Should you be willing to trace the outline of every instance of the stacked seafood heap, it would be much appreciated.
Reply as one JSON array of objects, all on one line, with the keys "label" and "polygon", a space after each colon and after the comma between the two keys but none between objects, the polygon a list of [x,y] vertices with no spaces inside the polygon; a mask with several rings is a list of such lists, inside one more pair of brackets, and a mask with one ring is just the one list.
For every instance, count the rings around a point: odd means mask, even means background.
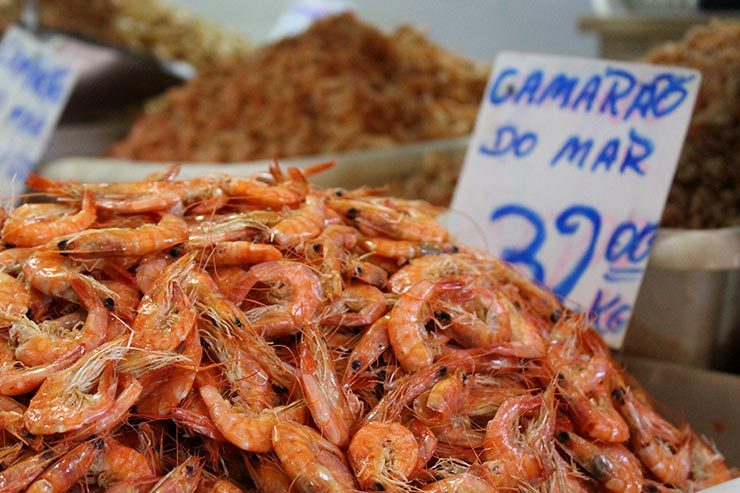
[{"label": "stacked seafood heap", "polygon": [[389,35],[363,23],[348,13],[318,21],[303,34],[266,46],[243,58],[208,68],[186,84],[171,90],[151,106],[151,110],[136,122],[127,136],[110,150],[113,157],[155,161],[183,160],[188,161],[229,162],[289,156],[302,156],[356,149],[388,147],[404,143],[466,135],[472,131],[488,73],[487,67],[479,66],[432,43],[417,30],[404,25]]},{"label": "stacked seafood heap", "polygon": [[583,491],[659,491],[699,489],[731,478],[721,455],[686,426],[677,429],[657,414],[645,393],[616,365],[585,317],[565,310],[554,297],[487,255],[455,245],[433,218],[438,211],[429,205],[378,196],[375,190],[312,189],[304,177],[325,167],[317,166],[303,172],[293,169],[247,178],[221,176],[175,181],[176,167],[141,183],[83,185],[29,176],[29,185],[55,201],[25,204],[3,215],[0,285],[2,444],[1,491],[64,491],[69,489],[121,491]]}]

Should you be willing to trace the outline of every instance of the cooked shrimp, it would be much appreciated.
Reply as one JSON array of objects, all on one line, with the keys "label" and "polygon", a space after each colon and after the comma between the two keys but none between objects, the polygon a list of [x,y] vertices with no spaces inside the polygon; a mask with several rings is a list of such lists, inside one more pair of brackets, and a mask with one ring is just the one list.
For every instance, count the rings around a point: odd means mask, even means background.
[{"label": "cooked shrimp", "polygon": [[381,199],[377,201],[335,198],[327,201],[327,206],[343,216],[350,224],[355,225],[366,235],[373,237],[383,235],[398,240],[416,241],[441,243],[446,241],[448,236],[447,231],[431,217],[418,212],[403,212],[383,204]]},{"label": "cooked shrimp", "polygon": [[64,453],[66,447],[62,446],[60,450],[56,451],[51,449],[34,455],[25,457],[0,472],[0,491],[10,493],[25,491],[28,486],[60,455]]},{"label": "cooked shrimp", "polygon": [[244,491],[239,487],[233,483],[224,479],[218,479],[205,486],[202,479],[200,485],[197,491],[205,493],[240,493]]},{"label": "cooked shrimp", "polygon": [[264,493],[283,493],[291,491],[292,481],[285,471],[277,458],[272,454],[250,454],[245,456],[245,463],[250,474],[259,492]]},{"label": "cooked shrimp", "polygon": [[570,383],[568,379],[563,377],[558,380],[558,386],[560,394],[567,403],[570,409],[570,414],[578,430],[592,438],[613,443],[624,443],[629,437],[630,433],[627,424],[613,406],[608,393],[604,387],[600,385],[593,389],[587,394],[579,387]]},{"label": "cooked shrimp", "polygon": [[341,296],[344,284],[342,276],[348,267],[347,262],[350,257],[350,250],[356,245],[359,232],[352,227],[341,225],[329,225],[317,238],[305,243],[304,254],[311,264],[317,267],[326,294],[329,299],[334,300]]},{"label": "cooked shrimp", "polygon": [[[45,380],[32,398],[24,416],[26,427],[34,434],[43,435],[66,432],[79,429],[110,409],[115,400],[118,381],[115,368],[115,361],[122,358],[127,349],[120,341],[113,341],[80,358],[75,364],[50,376]],[[89,393],[95,387],[95,393]]]},{"label": "cooked shrimp", "polygon": [[631,444],[641,462],[661,481],[681,487],[685,487],[691,468],[691,434],[688,428],[680,431],[662,418],[650,407],[635,397],[630,389],[618,388],[612,392],[612,396],[629,427]]},{"label": "cooked shrimp", "polygon": [[259,236],[267,236],[271,228],[282,220],[285,212],[256,210],[216,216],[211,215],[203,216],[188,217],[189,223],[189,235],[187,245],[192,248],[202,248],[221,242],[252,240]]},{"label": "cooked shrimp", "polygon": [[374,286],[361,284],[348,284],[345,289],[340,299],[329,305],[320,321],[321,325],[355,327],[369,325],[384,315],[387,305],[386,299],[382,292]]},{"label": "cooked shrimp", "polygon": [[211,418],[218,429],[229,442],[243,450],[258,452],[268,452],[272,450],[271,434],[276,423],[282,420],[289,420],[304,421],[306,416],[305,406],[299,402],[280,407],[265,409],[258,413],[243,412],[223,397],[218,389],[211,385],[202,385],[199,389],[201,397],[208,408]]},{"label": "cooked shrimp", "polygon": [[109,436],[105,441],[104,451],[97,461],[91,466],[91,472],[98,476],[98,484],[104,487],[109,487],[118,482],[135,482],[154,478],[155,472],[148,459],[138,451],[124,445]]},{"label": "cooked shrimp", "polygon": [[314,327],[308,326],[304,331],[300,346],[300,374],[304,397],[314,422],[325,438],[332,443],[341,447],[346,445],[350,438],[350,429],[355,420],[348,398],[347,390],[340,385],[326,342]]},{"label": "cooked shrimp", "polygon": [[15,358],[13,350],[4,339],[0,338],[0,395],[13,396],[25,394],[38,388],[47,377],[53,375],[74,363],[82,354],[83,348],[77,347],[51,363],[33,367],[27,367],[20,364]]},{"label": "cooked shrimp", "polygon": [[398,484],[406,482],[417,465],[419,450],[419,446],[413,433],[407,428],[399,423],[370,422],[363,425],[353,436],[348,448],[348,457],[360,486],[365,489],[385,490],[393,488]]},{"label": "cooked shrimp", "polygon": [[388,326],[388,335],[393,351],[403,368],[407,371],[412,372],[431,365],[439,352],[433,345],[425,325],[432,315],[430,308],[431,303],[435,297],[445,290],[459,288],[458,284],[427,281],[421,281],[411,288],[400,297],[391,311]]},{"label": "cooked shrimp", "polygon": [[5,243],[9,243],[21,247],[32,247],[45,244],[58,237],[80,232],[91,226],[97,219],[94,196],[91,191],[85,191],[80,210],[74,214],[70,207],[58,204],[24,204],[13,210],[2,228],[2,239]]},{"label": "cooked shrimp", "polygon": [[592,443],[571,432],[561,431],[555,434],[560,445],[573,460],[586,470],[607,490],[617,493],[636,493],[640,492],[644,481],[639,462],[623,445],[603,443]]},{"label": "cooked shrimp", "polygon": [[200,364],[202,356],[202,349],[200,335],[198,330],[195,326],[183,343],[181,354],[189,361],[178,365],[171,370],[163,381],[148,392],[137,404],[137,413],[153,416],[164,416],[168,414],[170,409],[180,404],[191,391],[196,377],[196,370]]},{"label": "cooked shrimp", "polygon": [[101,455],[104,444],[103,438],[97,439],[83,443],[74,448],[43,472],[27,489],[27,493],[44,493],[63,492],[70,489],[85,476],[95,460]]},{"label": "cooked shrimp", "polygon": [[112,293],[99,281],[89,276],[82,274],[82,265],[68,258],[51,251],[37,251],[30,256],[23,266],[23,274],[33,287],[42,293],[58,298],[64,299],[75,303],[79,302],[71,283],[73,279],[79,279],[89,284],[102,298],[110,297]]},{"label": "cooked shrimp", "polygon": [[54,180],[37,175],[32,172],[27,176],[26,184],[30,188],[47,192],[60,196],[65,196],[79,199],[87,189],[95,194],[97,208],[118,212],[130,213],[159,211],[168,209],[180,203],[181,198],[174,185],[165,181],[128,182],[124,183],[103,183],[89,184],[84,186],[74,181]]},{"label": "cooked shrimp", "polygon": [[[15,356],[19,361],[28,366],[36,366],[51,363],[78,347],[82,347],[83,354],[92,350],[99,346],[106,338],[109,312],[90,285],[79,278],[73,278],[71,284],[77,296],[87,311],[87,315],[80,327],[77,323],[70,327],[63,322],[38,324],[25,317],[18,319],[13,325],[10,332],[11,336],[17,340],[18,344],[15,351]],[[73,316],[72,323],[77,318]]]},{"label": "cooked shrimp", "polygon": [[474,278],[481,276],[480,268],[476,265],[464,254],[454,254],[450,255],[430,256],[413,259],[388,279],[388,286],[392,292],[402,294],[416,284],[424,280],[431,281],[446,280],[468,276]]},{"label": "cooked shrimp", "polygon": [[20,281],[10,275],[0,272],[0,327],[10,325],[13,320],[26,314],[28,310],[30,302],[30,296],[28,292]]},{"label": "cooked shrimp", "polygon": [[93,419],[86,425],[78,430],[65,434],[69,438],[75,440],[87,439],[88,437],[104,435],[109,432],[117,425],[124,421],[128,415],[129,411],[136,403],[143,390],[142,384],[133,376],[123,374],[120,378],[118,387],[121,389],[111,407],[104,413]]},{"label": "cooked shrimp", "polygon": [[342,381],[345,385],[351,382],[355,377],[368,368],[389,348],[390,344],[388,336],[388,325],[390,317],[387,315],[378,319],[366,329],[352,351],[348,359],[349,364],[346,366]]},{"label": "cooked shrimp", "polygon": [[227,336],[216,330],[205,329],[202,337],[209,347],[211,360],[220,365],[221,374],[228,385],[230,392],[238,401],[241,407],[253,412],[258,412],[277,405],[277,396],[269,376],[255,359],[242,349],[240,342],[237,338]]},{"label": "cooked shrimp", "polygon": [[280,208],[295,205],[303,201],[309,193],[309,185],[303,173],[296,168],[288,168],[289,177],[285,179],[278,166],[271,166],[270,170],[273,175],[274,184],[268,184],[253,178],[228,177],[222,184],[222,188],[229,196],[241,199],[251,204],[257,204],[265,207]]},{"label": "cooked shrimp", "polygon": [[248,272],[248,278],[245,284],[245,289],[249,289],[251,294],[256,283],[262,283],[267,285],[271,288],[266,295],[266,305],[249,310],[246,314],[253,328],[267,337],[276,338],[296,334],[305,323],[313,321],[320,309],[323,291],[319,278],[310,268],[301,263],[289,261],[274,261],[262,263],[252,267]]},{"label": "cooked shrimp", "polygon": [[147,224],[134,228],[119,228],[89,229],[62,239],[57,244],[59,251],[72,252],[76,254],[88,254],[100,257],[125,255],[136,256],[141,256],[167,249],[184,242],[188,239],[188,228],[186,223],[180,218],[174,215],[165,213],[157,224]]},{"label": "cooked shrimp", "polygon": [[242,350],[258,362],[262,368],[276,384],[286,389],[293,390],[297,382],[297,370],[289,364],[281,360],[272,346],[248,323],[246,315],[233,303],[224,297],[214,282],[207,273],[197,270],[191,276],[190,281],[194,283],[198,299],[197,303],[201,319],[205,325],[210,325],[213,331],[223,333],[224,335],[237,337]]},{"label": "cooked shrimp", "polygon": [[[497,479],[500,487],[514,487],[522,482],[525,484],[533,481],[543,475],[544,461],[554,428],[555,411],[553,392],[550,388],[545,394],[534,396],[525,396],[512,398],[504,402],[486,427],[484,455],[487,461],[495,462],[500,473]],[[539,411],[525,427],[524,422],[525,416]]]},{"label": "cooked shrimp", "polygon": [[283,256],[280,250],[271,245],[258,243],[254,243],[249,241],[229,241],[225,242],[218,242],[209,247],[201,249],[197,258],[200,264],[207,264],[217,266],[240,266],[248,264],[256,264],[271,261],[281,260]]},{"label": "cooked shrimp", "polygon": [[195,325],[197,313],[190,298],[183,290],[183,286],[194,267],[192,256],[184,256],[166,268],[156,280],[152,289],[144,294],[139,305],[137,315],[132,325],[133,335],[131,343],[133,347],[145,349],[165,351],[172,351],[186,338]]},{"label": "cooked shrimp", "polygon": [[274,427],[272,434],[272,443],[276,453],[288,475],[293,479],[293,484],[301,491],[343,492],[355,490],[356,486],[353,475],[348,466],[344,454],[341,449],[325,439],[314,430],[300,424],[287,421],[279,421]]},{"label": "cooked shrimp", "polygon": [[313,197],[309,197],[304,205],[295,211],[289,216],[281,221],[270,230],[270,238],[283,248],[296,246],[305,241],[318,237],[324,229],[325,221],[324,204],[318,199]]},{"label": "cooked shrimp", "polygon": [[172,492],[185,493],[194,493],[197,489],[200,482],[202,471],[201,459],[196,456],[192,456],[180,464],[162,478],[151,488],[150,493],[168,493]]},{"label": "cooked shrimp", "polygon": [[414,258],[431,255],[438,255],[451,253],[455,253],[459,250],[455,246],[447,243],[433,243],[397,240],[393,240],[379,237],[365,239],[360,241],[360,245],[366,250],[382,257],[394,259],[403,262]]}]

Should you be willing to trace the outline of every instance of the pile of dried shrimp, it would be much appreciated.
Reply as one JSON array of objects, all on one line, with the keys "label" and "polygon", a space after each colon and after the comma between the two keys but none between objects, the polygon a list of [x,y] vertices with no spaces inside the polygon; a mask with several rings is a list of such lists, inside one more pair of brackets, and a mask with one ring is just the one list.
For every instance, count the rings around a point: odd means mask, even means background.
[{"label": "pile of dried shrimp", "polygon": [[454,245],[433,217],[438,211],[427,204],[380,197],[375,190],[315,189],[305,177],[326,167],[321,165],[305,170],[272,168],[270,174],[246,178],[219,176],[176,181],[177,166],[139,183],[99,184],[54,181],[31,174],[27,184],[55,201],[27,203],[1,216],[3,249],[0,253],[0,392],[2,439],[0,491],[355,491],[660,491],[701,489],[733,475],[714,448],[687,427],[674,428],[655,411],[645,393],[611,361],[607,348],[583,316],[565,310],[554,297],[487,255]]}]

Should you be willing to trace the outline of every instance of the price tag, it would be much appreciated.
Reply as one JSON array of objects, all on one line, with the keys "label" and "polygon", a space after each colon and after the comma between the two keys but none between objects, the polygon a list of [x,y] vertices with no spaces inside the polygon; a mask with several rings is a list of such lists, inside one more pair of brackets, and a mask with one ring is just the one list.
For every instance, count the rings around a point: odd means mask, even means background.
[{"label": "price tag", "polygon": [[275,41],[284,37],[293,36],[297,35],[303,32],[315,21],[322,18],[344,12],[353,10],[353,6],[350,2],[339,0],[300,0],[295,2],[280,16],[268,35],[267,39],[271,41]]},{"label": "price tag", "polygon": [[490,252],[517,266],[560,295],[592,313],[596,327],[613,348],[621,345],[679,156],[700,82],[699,72],[681,68],[575,58],[504,52],[498,57],[485,94],[451,208],[473,218],[471,226],[458,221],[450,227],[460,239],[473,241],[482,235]]},{"label": "price tag", "polygon": [[2,198],[7,198],[20,191],[25,177],[41,157],[68,98],[76,78],[76,70],[55,56],[56,51],[54,40],[42,41],[23,29],[13,26],[6,31],[0,47],[0,178]]}]

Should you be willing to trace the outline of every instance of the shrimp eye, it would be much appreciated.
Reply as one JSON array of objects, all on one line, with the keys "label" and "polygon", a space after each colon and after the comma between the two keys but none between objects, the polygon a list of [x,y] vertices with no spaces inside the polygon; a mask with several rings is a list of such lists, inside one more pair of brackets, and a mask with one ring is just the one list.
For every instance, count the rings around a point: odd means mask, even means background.
[{"label": "shrimp eye", "polygon": [[562,373],[558,373],[557,375],[557,379],[560,381],[564,381],[566,380],[564,375]]},{"label": "shrimp eye", "polygon": [[357,276],[361,276],[363,273],[363,269],[361,267],[357,266],[355,269],[355,273]]},{"label": "shrimp eye", "polygon": [[169,255],[170,255],[175,258],[177,258],[183,255],[184,253],[184,247],[181,245],[176,245],[168,250]]},{"label": "shrimp eye", "polygon": [[114,310],[115,306],[115,301],[110,297],[106,297],[103,301],[104,306],[110,311]]},{"label": "shrimp eye", "polygon": [[385,380],[387,376],[386,370],[381,370],[377,372],[378,379]]},{"label": "shrimp eye", "polygon": [[556,437],[559,442],[562,443],[566,443],[570,440],[569,433],[564,431],[557,433]]},{"label": "shrimp eye", "polygon": [[624,403],[624,390],[620,388],[618,388],[613,390],[611,394],[612,398],[620,403]]},{"label": "shrimp eye", "polygon": [[344,192],[340,189],[336,189],[334,193],[336,197],[342,197],[344,194]]},{"label": "shrimp eye", "polygon": [[26,313],[25,316],[30,319],[32,319],[34,314],[33,310],[30,308],[29,308]]},{"label": "shrimp eye", "polygon": [[563,314],[561,310],[556,310],[551,313],[550,317],[551,323],[555,323],[559,321]]},{"label": "shrimp eye", "polygon": [[315,253],[320,253],[322,248],[322,245],[319,243],[315,243],[312,248]]},{"label": "shrimp eye", "polygon": [[346,217],[350,220],[355,220],[359,214],[359,210],[356,208],[352,207],[348,209],[346,213]]},{"label": "shrimp eye", "polygon": [[68,240],[62,240],[57,243],[59,250],[66,250],[68,246]]},{"label": "shrimp eye", "polygon": [[450,314],[444,311],[435,311],[434,314],[434,318],[440,322],[443,323],[448,323],[452,320]]},{"label": "shrimp eye", "polygon": [[385,487],[381,483],[377,482],[374,485],[374,489],[377,490],[381,491],[385,491]]},{"label": "shrimp eye", "polygon": [[427,331],[431,331],[434,330],[435,326],[435,323],[433,319],[430,319],[430,320],[426,322],[424,326]]},{"label": "shrimp eye", "polygon": [[645,492],[648,493],[658,493],[658,491],[659,491],[657,487],[653,485],[649,485],[645,488]]},{"label": "shrimp eye", "polygon": [[461,250],[457,246],[453,245],[450,250],[452,254],[453,253],[457,253]]},{"label": "shrimp eye", "polygon": [[194,474],[195,470],[196,469],[192,466],[188,465],[185,468],[185,473],[187,476],[191,476]]},{"label": "shrimp eye", "polygon": [[360,360],[356,359],[351,362],[351,367],[353,371],[357,371],[360,369],[361,365],[361,364]]},{"label": "shrimp eye", "polygon": [[447,373],[447,367],[441,367],[438,371],[437,373],[440,378],[445,376]]},{"label": "shrimp eye", "polygon": [[243,327],[243,325],[240,319],[239,318],[235,318],[234,320],[234,324],[238,327]]},{"label": "shrimp eye", "polygon": [[42,459],[47,460],[52,458],[55,456],[55,452],[52,450],[47,450],[41,454]]},{"label": "shrimp eye", "polygon": [[104,447],[104,439],[102,438],[97,438],[93,443],[93,447],[98,450],[102,450]]},{"label": "shrimp eye", "polygon": [[273,385],[273,387],[274,391],[278,394],[283,394],[287,392],[287,390],[285,387],[278,385]]}]

